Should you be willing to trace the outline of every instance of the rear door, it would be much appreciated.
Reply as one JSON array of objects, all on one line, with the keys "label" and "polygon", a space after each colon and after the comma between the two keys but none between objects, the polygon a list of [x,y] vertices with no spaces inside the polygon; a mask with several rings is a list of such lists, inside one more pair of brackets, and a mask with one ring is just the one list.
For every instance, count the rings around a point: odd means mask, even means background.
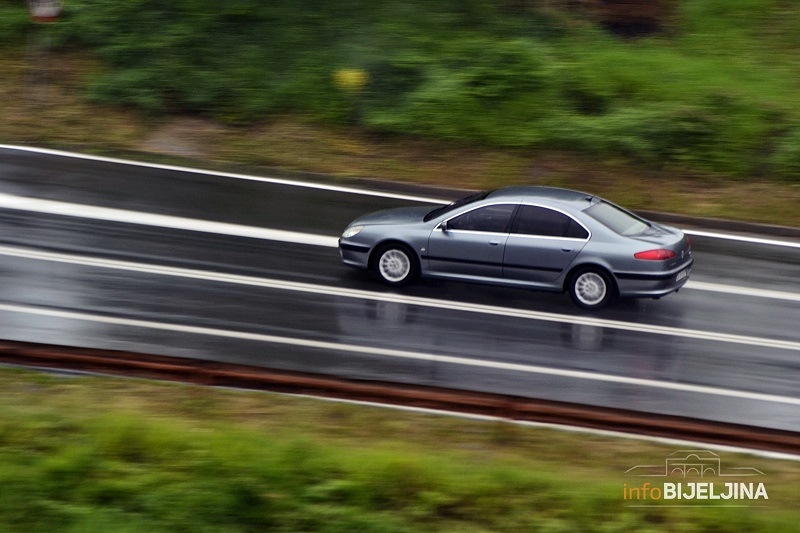
[{"label": "rear door", "polygon": [[588,230],[567,214],[547,207],[530,205],[521,205],[514,222],[506,246],[503,273],[505,278],[521,281],[545,283],[555,280],[567,269],[588,241],[590,235]]},{"label": "rear door", "polygon": [[446,230],[442,224],[431,232],[426,255],[431,273],[477,277],[502,278],[504,252],[512,217],[519,204],[501,203],[473,208],[446,221]]}]

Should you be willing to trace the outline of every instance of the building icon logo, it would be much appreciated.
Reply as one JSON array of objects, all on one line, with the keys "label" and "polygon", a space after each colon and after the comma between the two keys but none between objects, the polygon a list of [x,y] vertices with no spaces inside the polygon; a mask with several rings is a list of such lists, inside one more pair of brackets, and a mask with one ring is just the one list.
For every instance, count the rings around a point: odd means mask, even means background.
[{"label": "building icon logo", "polygon": [[658,477],[679,476],[683,478],[697,476],[701,478],[714,477],[764,476],[764,472],[752,467],[729,467],[723,466],[720,456],[708,450],[679,450],[667,456],[663,464],[649,465],[637,465],[627,470],[625,475],[644,477]]},{"label": "building icon logo", "polygon": [[631,467],[625,473],[626,477],[649,478],[656,482],[646,481],[639,485],[623,483],[623,500],[638,502],[634,506],[647,507],[662,500],[706,501],[711,500],[718,500],[718,504],[725,507],[726,500],[769,500],[765,484],[760,479],[767,474],[756,468],[725,465],[719,455],[708,450],[679,450],[667,456],[661,464],[642,464]]}]

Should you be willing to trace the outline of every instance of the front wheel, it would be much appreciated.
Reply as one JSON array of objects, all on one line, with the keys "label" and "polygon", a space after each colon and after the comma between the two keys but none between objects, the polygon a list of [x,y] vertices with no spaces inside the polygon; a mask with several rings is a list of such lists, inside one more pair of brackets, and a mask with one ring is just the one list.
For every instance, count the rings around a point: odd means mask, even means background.
[{"label": "front wheel", "polygon": [[382,281],[388,284],[397,286],[404,285],[412,281],[418,272],[417,260],[413,253],[405,246],[398,244],[390,244],[378,250],[374,264],[374,269],[376,273]]},{"label": "front wheel", "polygon": [[570,297],[576,305],[585,309],[595,310],[604,307],[612,301],[617,293],[613,282],[608,274],[600,269],[593,268],[589,268],[577,272],[572,277],[569,286]]}]

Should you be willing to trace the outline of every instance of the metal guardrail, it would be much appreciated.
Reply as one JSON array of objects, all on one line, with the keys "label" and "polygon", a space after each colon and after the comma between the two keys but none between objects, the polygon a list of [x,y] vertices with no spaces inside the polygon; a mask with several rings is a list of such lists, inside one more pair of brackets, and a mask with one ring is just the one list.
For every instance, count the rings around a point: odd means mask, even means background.
[{"label": "metal guardrail", "polygon": [[392,383],[341,379],[323,375],[282,371],[227,363],[115,351],[4,341],[0,341],[0,362],[22,366],[192,383],[204,386],[217,386],[308,395],[491,416],[517,421],[529,421],[620,432],[631,434],[696,441],[710,444],[729,445],[760,450],[796,454],[800,448],[800,433],[678,417],[525,398],[507,395],[469,392],[435,387],[401,385]]}]

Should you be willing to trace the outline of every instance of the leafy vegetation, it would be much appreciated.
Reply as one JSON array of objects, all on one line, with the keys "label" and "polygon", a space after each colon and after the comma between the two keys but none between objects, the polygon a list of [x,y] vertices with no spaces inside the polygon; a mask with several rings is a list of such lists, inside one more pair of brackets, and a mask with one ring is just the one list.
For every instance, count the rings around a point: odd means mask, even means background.
[{"label": "leafy vegetation", "polygon": [[[577,150],[600,157],[620,157],[652,167],[738,176],[777,175],[798,180],[796,139],[800,134],[800,94],[797,90],[800,7],[783,0],[680,0],[664,12],[656,33],[630,38],[608,31],[608,11],[601,18],[561,1],[534,3],[488,0],[425,2],[421,0],[381,3],[359,0],[313,2],[241,0],[221,3],[205,0],[177,0],[167,3],[144,0],[72,0],[58,31],[61,44],[92,49],[107,67],[90,80],[88,92],[97,102],[128,105],[152,114],[175,113],[207,115],[234,124],[253,123],[279,113],[301,113],[319,121],[356,125],[368,131],[440,138],[490,146]],[[341,71],[360,73],[358,87],[340,84]]]},{"label": "leafy vegetation", "polygon": [[799,463],[725,454],[726,461],[756,466],[765,473],[770,498],[742,508],[629,507],[621,495],[627,468],[672,453],[674,448],[640,442],[521,427],[499,422],[480,422],[271,395],[116,379],[55,377],[19,370],[2,370],[0,380],[0,530],[17,531],[113,532],[296,531],[342,532],[481,531],[691,531],[695,532],[794,531],[799,517],[795,497],[800,486]]},{"label": "leafy vegetation", "polygon": [[149,1],[69,0],[59,24],[32,26],[22,0],[0,0],[0,140],[150,159],[165,153],[193,159],[172,162],[204,166],[246,165],[248,172],[287,170],[421,182],[464,188],[486,188],[515,183],[538,183],[589,190],[633,208],[792,225],[800,224],[797,202],[800,197],[800,94],[797,90],[800,5],[779,0],[659,0],[623,3],[632,10],[623,12],[604,0],[425,2],[421,0],[381,3],[353,0],[309,3],[236,0],[222,4],[201,0]]}]

